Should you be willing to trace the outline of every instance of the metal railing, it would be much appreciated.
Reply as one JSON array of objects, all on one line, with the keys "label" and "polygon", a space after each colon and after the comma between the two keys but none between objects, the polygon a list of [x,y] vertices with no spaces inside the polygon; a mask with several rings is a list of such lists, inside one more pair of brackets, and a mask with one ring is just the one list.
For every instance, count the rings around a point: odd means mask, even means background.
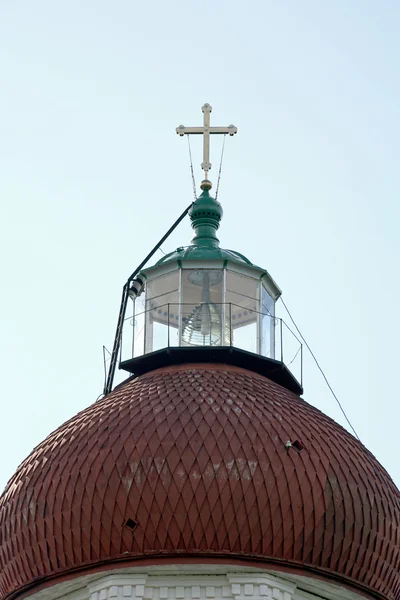
[{"label": "metal railing", "polygon": [[283,320],[268,313],[258,311],[233,303],[201,302],[197,304],[183,303],[167,303],[151,307],[139,313],[126,317],[123,330],[120,357],[121,362],[164,348],[173,347],[207,346],[211,347],[222,346],[239,348],[284,363],[302,386],[303,372],[303,345],[299,339]]}]

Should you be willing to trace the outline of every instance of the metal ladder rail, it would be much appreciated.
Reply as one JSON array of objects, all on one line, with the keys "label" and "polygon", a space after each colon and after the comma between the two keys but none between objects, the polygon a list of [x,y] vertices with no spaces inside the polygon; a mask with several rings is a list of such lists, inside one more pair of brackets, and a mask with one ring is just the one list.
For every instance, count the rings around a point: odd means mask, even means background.
[{"label": "metal ladder rail", "polygon": [[112,390],[113,382],[118,358],[118,354],[121,342],[122,331],[126,312],[127,303],[129,295],[130,284],[140,272],[145,265],[180,223],[186,216],[192,206],[192,202],[180,216],[156,245],[135,270],[128,279],[123,288],[119,314],[117,324],[113,348],[111,356],[110,365],[106,381],[103,392],[104,396],[108,395]]}]

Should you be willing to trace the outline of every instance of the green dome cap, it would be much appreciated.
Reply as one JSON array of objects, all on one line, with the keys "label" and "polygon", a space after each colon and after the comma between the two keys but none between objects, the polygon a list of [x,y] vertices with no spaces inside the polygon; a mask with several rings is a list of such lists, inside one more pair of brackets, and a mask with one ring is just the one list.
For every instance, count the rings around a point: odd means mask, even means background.
[{"label": "green dome cap", "polygon": [[211,182],[205,179],[201,184],[202,192],[192,205],[189,211],[192,226],[196,234],[188,247],[179,247],[174,251],[162,257],[156,264],[156,266],[162,265],[176,260],[180,263],[188,261],[213,261],[217,260],[227,262],[232,262],[257,268],[244,256],[238,252],[227,250],[220,248],[218,239],[215,234],[219,227],[223,214],[223,210],[221,204],[214,198],[210,194]]},{"label": "green dome cap", "polygon": [[219,227],[223,212],[221,204],[209,194],[209,187],[204,186],[201,194],[191,207],[189,214],[193,228],[195,232],[195,236],[191,244],[205,246],[219,246],[219,241],[216,236],[216,232]]}]

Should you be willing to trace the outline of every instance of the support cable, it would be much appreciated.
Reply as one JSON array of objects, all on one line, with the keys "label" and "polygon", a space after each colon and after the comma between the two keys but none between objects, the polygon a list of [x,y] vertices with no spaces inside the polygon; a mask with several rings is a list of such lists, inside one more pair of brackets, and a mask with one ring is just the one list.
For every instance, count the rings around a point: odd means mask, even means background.
[{"label": "support cable", "polygon": [[226,134],[224,134],[222,147],[220,163],[218,176],[217,183],[216,187],[215,200],[217,200],[219,189],[221,175],[222,165],[223,161],[225,144]]},{"label": "support cable", "polygon": [[315,355],[299,329],[291,314],[282,297],[282,295],[280,298],[293,324],[304,343],[311,355],[315,363],[322,375],[328,387],[336,401],[343,415],[354,434],[357,440],[361,442],[360,438],[355,430],[348,417],[343,407],[334,391],[327,378]]},{"label": "support cable", "polygon": [[193,190],[195,202],[197,199],[196,186],[194,173],[192,157],[190,142],[190,137],[191,136],[187,135],[188,145],[189,154],[190,162],[190,166],[192,178]]},{"label": "support cable", "polygon": [[106,364],[110,359],[110,358],[106,359],[106,353],[105,355],[106,351],[109,355],[111,357],[111,354],[107,348],[103,345],[103,356],[104,374],[104,380],[103,391],[106,384],[107,376],[107,369]]},{"label": "support cable", "polygon": [[184,211],[151,251],[129,277],[123,288],[119,314],[114,342],[107,379],[104,388],[104,394],[105,396],[111,392],[118,358],[118,354],[121,344],[122,330],[125,318],[126,309],[129,295],[130,284],[139,273],[145,265],[185,217],[188,213],[192,205],[192,202]]}]

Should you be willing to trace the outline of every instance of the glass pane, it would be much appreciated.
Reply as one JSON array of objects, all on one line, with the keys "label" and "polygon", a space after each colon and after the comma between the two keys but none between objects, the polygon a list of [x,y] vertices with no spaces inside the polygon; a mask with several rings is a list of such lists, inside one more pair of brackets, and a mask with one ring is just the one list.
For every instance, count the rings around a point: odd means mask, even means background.
[{"label": "glass pane", "polygon": [[259,352],[258,347],[258,337],[259,305],[260,281],[257,279],[249,277],[227,270],[226,275],[226,294],[225,301],[229,306],[231,313],[230,319],[232,331],[232,344],[236,347],[255,353]]},{"label": "glass pane", "polygon": [[261,354],[270,358],[275,358],[275,320],[274,315],[275,305],[274,301],[262,284],[261,288],[262,292],[262,302],[261,311],[262,315],[261,320]]},{"label": "glass pane", "polygon": [[223,345],[223,325],[224,311],[222,294],[223,288],[223,269],[210,270],[204,269],[193,270],[185,269],[182,272],[182,333],[181,342],[183,346],[200,345],[204,346]]},{"label": "glass pane", "polygon": [[146,284],[146,293],[145,342],[145,353],[151,352],[168,346],[170,341],[174,340],[177,335],[179,324],[179,313],[178,309],[179,295],[178,291],[179,283],[179,270],[155,278],[150,280]]},{"label": "glass pane", "polygon": [[252,322],[233,329],[232,333],[233,337],[233,346],[249,352],[257,353],[257,321]]},{"label": "glass pane", "polygon": [[259,310],[259,289],[260,285],[259,280],[227,270],[226,275],[226,302],[231,302],[245,308],[248,308],[255,311]]},{"label": "glass pane", "polygon": [[[121,361],[130,360],[134,355],[135,327],[135,300],[128,298],[124,322],[121,337],[120,355]],[[140,352],[140,341],[137,342],[137,352]],[[141,352],[143,355],[143,347]]]},{"label": "glass pane", "polygon": [[145,315],[146,295],[147,294],[143,293],[135,299],[134,304],[134,318],[132,319],[133,333],[133,357],[140,356],[144,354],[145,326]]}]

